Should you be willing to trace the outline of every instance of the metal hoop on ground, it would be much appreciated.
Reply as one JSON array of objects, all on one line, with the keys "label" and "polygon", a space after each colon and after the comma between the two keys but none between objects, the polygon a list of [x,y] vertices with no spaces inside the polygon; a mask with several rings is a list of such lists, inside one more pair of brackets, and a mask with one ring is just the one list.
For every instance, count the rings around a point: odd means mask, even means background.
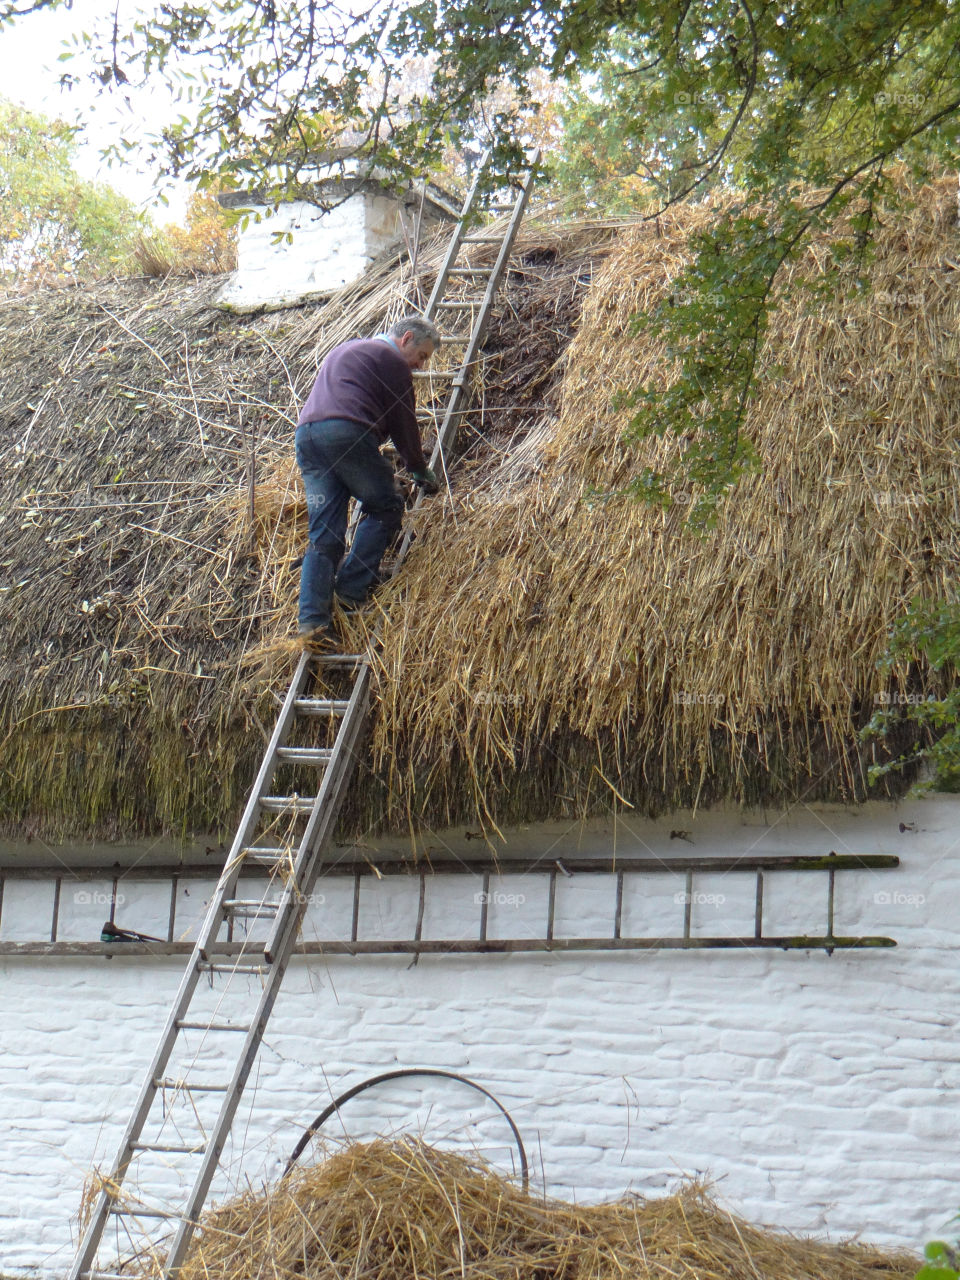
[{"label": "metal hoop on ground", "polygon": [[379,1084],[398,1079],[418,1076],[449,1079],[472,1088],[491,1101],[505,1118],[515,1141],[519,1158],[523,1192],[529,1191],[529,1167],[526,1153],[519,1130],[506,1108],[491,1092],[476,1082],[457,1073],[433,1068],[402,1068],[378,1074],[352,1087],[331,1102],[313,1121],[299,1140],[285,1167],[282,1178],[286,1178],[295,1166],[299,1157],[326,1121],[340,1110],[343,1105],[358,1095]]}]

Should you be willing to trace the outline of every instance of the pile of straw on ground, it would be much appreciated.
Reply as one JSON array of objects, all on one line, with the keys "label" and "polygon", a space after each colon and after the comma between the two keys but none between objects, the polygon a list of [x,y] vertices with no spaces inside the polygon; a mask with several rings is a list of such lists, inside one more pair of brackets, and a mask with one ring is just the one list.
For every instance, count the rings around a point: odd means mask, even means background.
[{"label": "pile of straw on ground", "polygon": [[419,1144],[378,1142],[351,1147],[318,1166],[300,1171],[263,1194],[250,1192],[208,1213],[180,1275],[182,1280],[337,1280],[347,1276],[373,1280],[445,1280],[667,1280],[890,1280],[914,1275],[918,1263],[907,1255],[854,1244],[827,1244],[755,1228],[716,1205],[699,1186],[659,1200],[630,1199],[605,1205],[581,1206],[527,1195],[479,1165]]}]

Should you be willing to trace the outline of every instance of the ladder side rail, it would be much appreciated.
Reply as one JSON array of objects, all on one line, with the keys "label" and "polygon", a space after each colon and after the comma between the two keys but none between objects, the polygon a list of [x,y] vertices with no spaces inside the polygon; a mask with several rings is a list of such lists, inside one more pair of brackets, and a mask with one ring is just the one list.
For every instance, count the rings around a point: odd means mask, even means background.
[{"label": "ladder side rail", "polygon": [[255,779],[251,786],[250,794],[224,868],[224,875],[236,863],[259,816],[258,802],[260,797],[268,792],[277,761],[276,757],[277,751],[285,742],[296,715],[296,701],[301,695],[310,667],[310,655],[305,650],[300,657]]},{"label": "ladder side rail", "polygon": [[475,362],[477,352],[484,335],[492,304],[499,289],[503,273],[512,252],[514,243],[528,203],[532,183],[540,158],[540,149],[536,148],[529,159],[529,166],[523,180],[520,193],[513,208],[492,272],[489,276],[477,319],[472,329],[453,391],[465,390],[470,366]]},{"label": "ladder side rail", "polygon": [[300,903],[309,891],[305,886],[319,846],[326,841],[328,828],[336,818],[345,778],[349,775],[355,762],[355,751],[367,714],[371,673],[370,662],[365,662],[356,672],[352,693],[333,747],[333,755],[328,763],[310,815],[301,839],[292,874],[284,887],[274,924],[264,948],[264,954],[268,963],[273,963],[285,929],[286,912],[291,903]]},{"label": "ladder side rail", "polygon": [[[191,1194],[179,1217],[179,1225],[164,1266],[165,1280],[175,1277],[184,1259],[232,1124],[289,962],[297,942],[306,905],[306,893],[290,895],[284,912],[278,916],[278,936],[268,977],[217,1119],[211,1130]],[[371,667],[365,665],[357,674],[356,684],[358,691],[353,719],[354,731],[340,756],[332,786],[323,804],[317,804],[311,817],[316,852],[309,859],[309,869],[314,880],[317,855],[331,833],[354,763],[352,749],[365,717]],[[327,774],[335,770],[332,762]],[[302,844],[307,847],[306,833]]]},{"label": "ladder side rail", "polygon": [[[492,303],[499,289],[503,273],[511,256],[516,238],[528,204],[533,180],[540,161],[540,149],[536,148],[529,158],[528,167],[506,229],[503,241],[486,287],[482,308],[484,312],[484,326]],[[476,349],[482,339],[484,330],[471,334],[471,342],[465,357],[464,363],[472,363],[476,355]]]},{"label": "ladder side rail", "polygon": [[207,1145],[188,1200],[183,1209],[176,1215],[178,1226],[164,1264],[163,1274],[164,1280],[175,1277],[185,1257],[210,1186],[220,1162],[220,1158],[245,1086],[264,1035],[268,1019],[276,999],[283,974],[283,966],[277,965],[272,967],[251,1026],[244,1036],[244,1043],[217,1119],[208,1137]]},{"label": "ladder side rail", "polygon": [[491,153],[488,148],[483,154],[479,163],[476,176],[465,199],[458,222],[450,239],[445,258],[435,279],[432,291],[423,314],[426,319],[432,320],[436,306],[441,299],[447,287],[449,272],[458,255],[465,230],[465,222],[475,205],[480,186],[489,164]]},{"label": "ladder side rail", "polygon": [[363,685],[360,692],[355,723],[345,740],[343,752],[337,764],[337,777],[331,785],[337,787],[332,800],[323,813],[319,810],[312,816],[302,843],[302,857],[300,875],[300,903],[305,906],[314,888],[320,872],[322,857],[332,837],[346,785],[350,778],[356,762],[356,747],[369,710],[369,693],[371,670],[368,664],[357,681]]},{"label": "ladder side rail", "polygon": [[[504,235],[494,268],[490,277],[457,374],[451,386],[443,421],[428,463],[433,470],[439,464],[446,475],[444,459],[445,450],[455,433],[469,397],[469,374],[485,332],[487,320],[529,199],[530,190],[540,157],[540,149],[536,147],[529,159],[529,165],[523,180],[520,193]],[[404,534],[390,576],[396,577],[412,541],[412,533],[408,528]],[[415,513],[425,498],[420,489],[410,510]]]},{"label": "ladder side rail", "polygon": [[532,180],[539,162],[540,152],[538,147],[533,153],[498,253],[496,261],[488,280],[457,376],[453,383],[444,418],[430,460],[431,468],[439,461],[442,466],[444,451],[459,425],[457,420],[465,410],[460,403],[469,396],[469,374],[484,336],[492,307],[528,203]]}]

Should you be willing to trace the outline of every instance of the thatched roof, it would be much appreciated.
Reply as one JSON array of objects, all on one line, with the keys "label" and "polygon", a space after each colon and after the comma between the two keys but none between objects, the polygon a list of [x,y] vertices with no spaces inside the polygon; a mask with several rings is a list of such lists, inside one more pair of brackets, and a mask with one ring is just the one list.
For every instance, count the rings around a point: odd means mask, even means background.
[{"label": "thatched roof", "polygon": [[316,1167],[295,1170],[290,1178],[262,1191],[251,1190],[206,1213],[181,1273],[185,1280],[337,1280],[347,1274],[378,1280],[457,1276],[464,1280],[622,1280],[667,1280],[907,1280],[918,1266],[909,1254],[858,1244],[833,1244],[757,1228],[715,1203],[699,1185],[689,1185],[677,1195],[596,1205],[573,1204],[523,1192],[478,1162],[409,1140],[351,1145]]},{"label": "thatched roof", "polygon": [[[291,462],[295,418],[326,350],[346,337],[371,334],[410,306],[423,305],[447,237],[420,252],[417,276],[398,255],[384,257],[358,282],[324,302],[242,320],[212,307],[220,281],[135,280],[32,294],[0,303],[0,357],[5,376],[0,411],[0,533],[4,546],[0,584],[0,832],[17,837],[206,832],[229,827],[243,801],[295,656],[291,645],[269,643],[294,631],[297,560],[304,546],[304,510]],[[542,412],[556,377],[552,368],[572,333],[594,262],[602,257],[613,230],[593,226],[525,232],[484,348],[485,404],[474,422],[501,448]],[[244,655],[264,650],[265,658],[244,666]]]},{"label": "thatched roof", "polygon": [[[400,579],[379,598],[386,620],[371,756],[353,791],[346,821],[352,831],[405,830],[408,824],[496,823],[602,812],[624,801],[645,811],[716,801],[856,800],[866,795],[866,750],[856,737],[888,679],[875,669],[891,624],[914,594],[949,592],[958,559],[958,286],[955,187],[927,189],[912,209],[884,218],[869,291],[830,303],[787,302],[775,316],[749,429],[765,471],[739,488],[705,541],[684,529],[682,505],[662,514],[620,497],[589,504],[591,490],[615,491],[636,467],[677,446],[670,440],[624,449],[614,390],[668,377],[661,352],[627,320],[665,294],[709,208],[680,208],[652,225],[545,231],[529,228],[487,345],[484,441],[473,439],[448,496],[423,505],[417,539]],[[428,282],[436,251],[421,258],[419,282],[386,265],[328,304],[241,322],[208,309],[209,285],[130,283],[80,292],[36,295],[1,308],[4,565],[14,577],[5,597],[1,819],[9,830],[100,831],[201,830],[230,820],[244,794],[293,655],[280,641],[291,633],[304,514],[290,458],[296,409],[325,350],[347,333],[369,332]],[[792,269],[815,274],[828,259],[820,242]],[[248,456],[255,439],[257,463],[251,504]]]}]

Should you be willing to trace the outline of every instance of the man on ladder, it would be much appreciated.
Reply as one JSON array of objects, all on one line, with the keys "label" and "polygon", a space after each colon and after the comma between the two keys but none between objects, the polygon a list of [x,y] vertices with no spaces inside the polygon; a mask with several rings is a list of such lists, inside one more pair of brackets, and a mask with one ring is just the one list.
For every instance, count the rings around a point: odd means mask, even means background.
[{"label": "man on ladder", "polygon": [[[299,632],[305,643],[337,643],[331,617],[333,593],[348,610],[363,604],[378,581],[381,558],[400,528],[404,507],[392,465],[380,452],[380,445],[390,438],[415,482],[430,494],[438,491],[437,479],[425,460],[416,416],[412,372],[424,368],[441,340],[435,326],[419,316],[407,316],[395,323],[387,333],[372,339],[350,340],[334,348],[325,359],[299,418],[296,433],[296,456],[306,491],[310,542],[302,564],[299,604]],[[343,559],[350,496],[361,503],[361,515],[348,556]]]}]

